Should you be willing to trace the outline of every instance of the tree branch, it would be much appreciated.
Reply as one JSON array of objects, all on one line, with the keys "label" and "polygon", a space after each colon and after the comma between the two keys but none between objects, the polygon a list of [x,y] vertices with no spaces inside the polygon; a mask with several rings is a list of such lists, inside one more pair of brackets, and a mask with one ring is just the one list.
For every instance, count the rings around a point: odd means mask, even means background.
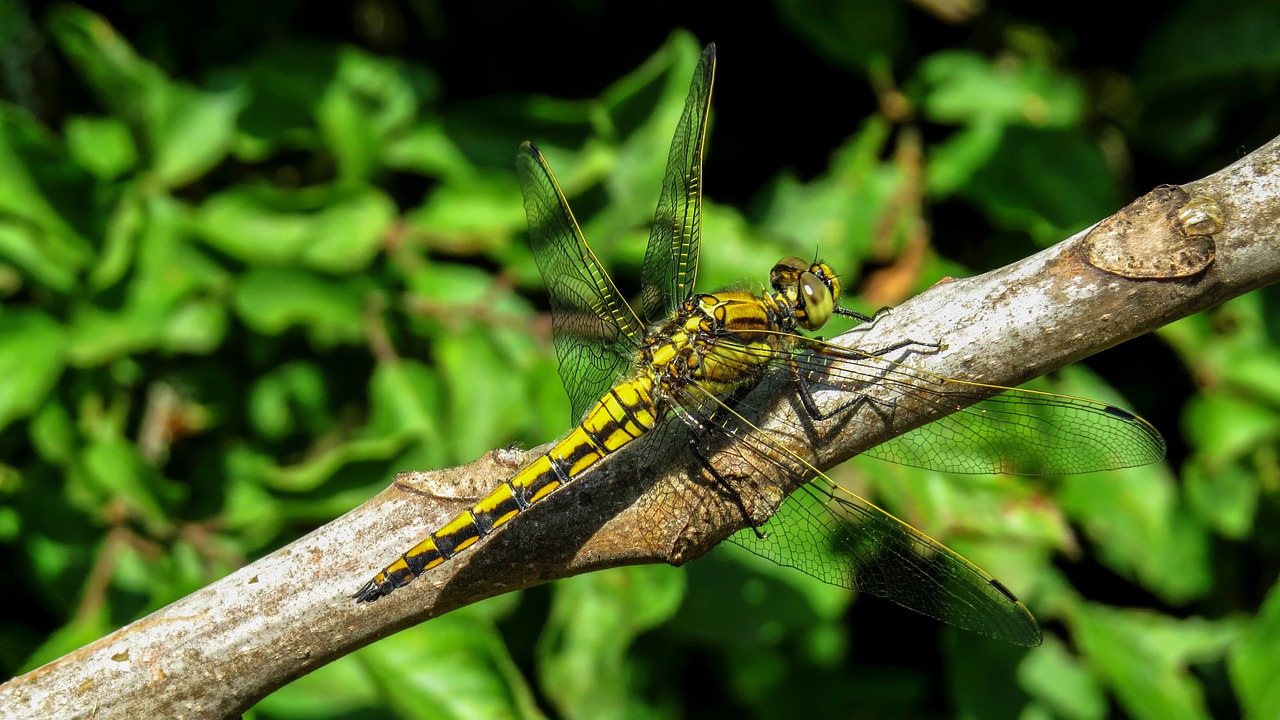
[{"label": "tree branch", "polygon": [[[466,466],[442,471],[403,473],[379,496],[298,541],[80,650],[0,686],[0,716],[18,718],[234,717],[273,690],[326,663],[403,628],[493,595],[601,568],[652,562],[682,563],[699,555],[743,525],[742,513],[695,480],[689,464],[669,459],[686,456],[682,428],[673,423],[621,451],[471,551],[461,555],[379,602],[359,605],[349,597],[375,570],[513,473],[530,454],[497,450]],[[843,335],[836,342],[876,348],[906,338],[945,341],[944,350],[912,356],[912,364],[931,373],[1012,386],[1280,278],[1280,204],[1280,138],[1209,178],[1179,188],[1159,188],[1092,229],[1015,264],[975,277],[942,282],[878,319],[870,328]],[[850,422],[818,447],[796,447],[826,469],[908,427]],[[635,452],[635,448],[651,442],[667,444],[671,453]],[[793,413],[792,403],[778,402],[771,413]]]}]

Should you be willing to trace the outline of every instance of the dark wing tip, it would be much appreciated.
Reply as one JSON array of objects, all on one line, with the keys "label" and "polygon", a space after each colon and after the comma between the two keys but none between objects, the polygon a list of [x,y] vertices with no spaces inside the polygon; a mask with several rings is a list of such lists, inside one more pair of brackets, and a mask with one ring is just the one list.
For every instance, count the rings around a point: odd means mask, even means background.
[{"label": "dark wing tip", "polygon": [[1145,464],[1157,461],[1165,457],[1167,450],[1167,442],[1155,427],[1139,416],[1124,409],[1109,405],[1104,408],[1104,412],[1126,422],[1142,435],[1147,447],[1147,452],[1137,464]]},{"label": "dark wing tip", "polygon": [[1123,419],[1131,421],[1135,421],[1138,419],[1136,415],[1128,411],[1118,407],[1109,405],[1105,408],[1105,412]]}]

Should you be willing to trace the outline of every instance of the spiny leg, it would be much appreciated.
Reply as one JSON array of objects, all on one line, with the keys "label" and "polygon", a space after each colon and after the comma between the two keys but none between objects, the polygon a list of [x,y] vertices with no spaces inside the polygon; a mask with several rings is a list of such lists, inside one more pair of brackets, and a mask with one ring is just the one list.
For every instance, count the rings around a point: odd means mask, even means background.
[{"label": "spiny leg", "polygon": [[[729,420],[726,415],[739,405],[742,399],[754,389],[754,385],[745,385],[736,389],[727,396],[718,400],[725,410],[720,412],[701,413],[691,407],[680,403],[676,404],[675,412],[690,430],[690,434],[688,442],[691,453],[698,463],[731,500],[747,524],[759,538],[764,539],[768,535],[760,531],[759,526],[746,505],[740,491],[713,464],[704,450],[707,438],[718,428],[722,434],[736,437],[727,424]],[[748,442],[745,437],[735,442]]]}]

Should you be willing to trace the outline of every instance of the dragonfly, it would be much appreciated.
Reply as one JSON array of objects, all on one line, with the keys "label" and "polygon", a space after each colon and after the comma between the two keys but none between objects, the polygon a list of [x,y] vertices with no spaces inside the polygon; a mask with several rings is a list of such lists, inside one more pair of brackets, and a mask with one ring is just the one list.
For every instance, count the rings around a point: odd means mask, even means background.
[{"label": "dragonfly", "polygon": [[[563,439],[382,569],[353,596],[359,602],[375,602],[480,542],[611,455],[669,424],[685,425],[696,467],[739,499],[747,526],[729,539],[759,554],[828,582],[887,599],[947,623],[1021,645],[1039,645],[1041,630],[1027,607],[997,579],[946,546],[835,482],[775,433],[752,420],[758,413],[749,393],[767,380],[776,380],[793,393],[810,422],[852,412],[864,422],[884,422],[896,413],[921,413],[920,426],[868,450],[866,454],[903,464],[942,471],[975,473],[1068,474],[1142,465],[1164,457],[1165,441],[1150,424],[1130,412],[1092,400],[946,379],[889,358],[892,350],[942,347],[910,341],[871,351],[844,347],[801,333],[819,330],[836,314],[869,324],[876,319],[839,306],[843,288],[838,275],[824,262],[785,257],[770,270],[768,289],[697,292],[704,152],[716,61],[715,45],[707,45],[700,58],[674,136],[641,273],[638,314],[624,298],[586,240],[546,159],[532,142],[522,143],[516,159],[534,255],[549,292],[559,371],[578,424]],[[717,469],[712,455],[729,452],[772,482],[746,486]],[[767,496],[773,486],[791,491],[766,521],[750,521],[746,500]],[[826,410],[817,397],[831,392],[844,399]],[[653,442],[649,457],[657,464],[668,451]],[[813,426],[797,420],[785,432],[802,434]]]}]

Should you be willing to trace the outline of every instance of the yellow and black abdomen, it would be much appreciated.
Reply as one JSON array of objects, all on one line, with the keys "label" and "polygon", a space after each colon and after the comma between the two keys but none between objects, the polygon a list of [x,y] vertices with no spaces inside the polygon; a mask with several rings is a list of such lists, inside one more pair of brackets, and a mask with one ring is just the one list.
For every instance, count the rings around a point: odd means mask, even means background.
[{"label": "yellow and black abdomen", "polygon": [[459,514],[376,575],[354,596],[360,601],[371,602],[410,582],[419,575],[435,567],[479,541],[604,458],[650,430],[661,417],[653,395],[654,379],[652,373],[643,372],[613,388],[585,415],[582,423],[548,452],[540,456],[510,479],[505,481],[474,505]]}]

